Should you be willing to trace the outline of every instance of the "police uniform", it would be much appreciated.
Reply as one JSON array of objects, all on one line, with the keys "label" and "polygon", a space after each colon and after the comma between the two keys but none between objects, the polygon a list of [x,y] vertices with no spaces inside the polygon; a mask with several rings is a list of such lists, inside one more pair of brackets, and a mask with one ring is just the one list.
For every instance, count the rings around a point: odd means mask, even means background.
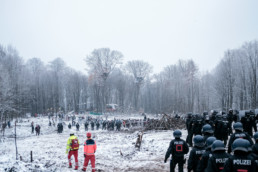
[{"label": "police uniform", "polygon": [[209,172],[219,172],[223,170],[224,169],[224,165],[225,163],[228,159],[230,155],[228,154],[224,151],[225,152],[216,152],[212,153],[212,155],[208,162],[208,165],[206,171]]},{"label": "police uniform", "polygon": [[165,162],[166,162],[170,155],[171,154],[172,154],[172,158],[170,162],[170,172],[174,172],[175,167],[178,162],[178,166],[179,172],[183,172],[184,156],[184,154],[187,154],[189,150],[187,143],[183,140],[179,138],[177,138],[171,141],[168,149],[165,156]]},{"label": "police uniform", "polygon": [[246,154],[242,152],[238,154],[234,154],[233,156],[229,157],[228,161],[226,161],[223,171],[224,172],[257,172],[256,169],[256,165],[254,159],[249,156]]},{"label": "police uniform", "polygon": [[236,131],[235,133],[231,135],[229,140],[228,147],[228,153],[231,153],[232,150],[231,149],[232,144],[236,139],[240,138],[245,139],[249,141],[252,146],[253,144],[253,142],[251,138],[247,133],[239,131]]}]

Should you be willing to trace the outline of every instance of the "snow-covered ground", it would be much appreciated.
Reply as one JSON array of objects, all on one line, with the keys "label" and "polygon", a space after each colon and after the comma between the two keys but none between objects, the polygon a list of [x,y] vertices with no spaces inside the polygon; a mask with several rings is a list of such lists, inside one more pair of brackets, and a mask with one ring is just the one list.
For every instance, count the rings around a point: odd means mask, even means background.
[{"label": "snow-covered ground", "polygon": [[[74,169],[68,169],[68,163],[67,154],[65,154],[67,141],[71,132],[74,132],[78,137],[81,145],[79,151],[79,172],[82,168],[84,159],[83,154],[83,143],[86,139],[86,133],[83,126],[80,127],[80,131],[76,131],[74,126],[70,131],[66,125],[62,134],[57,134],[55,126],[48,126],[48,117],[43,117],[41,118],[32,118],[25,120],[27,121],[17,123],[17,134],[19,138],[17,140],[19,159],[22,158],[22,160],[16,161],[15,147],[14,140],[12,137],[14,133],[14,128],[7,128],[5,139],[2,139],[0,143],[0,171],[7,171],[11,170],[21,172],[26,172],[30,171],[41,172],[59,171],[65,172],[74,171]],[[169,171],[169,160],[165,165],[164,160],[165,154],[170,142],[173,137],[173,131],[149,131],[144,133],[140,151],[135,148],[135,144],[138,132],[122,131],[119,132],[115,131],[98,130],[92,131],[90,130],[97,144],[96,161],[96,167],[97,171],[113,172],[114,171],[142,171],[144,172]],[[34,121],[34,125],[40,124],[41,128],[41,135],[36,137],[35,133],[31,135],[31,129],[30,125],[31,121]],[[30,152],[33,151],[33,163],[30,162]],[[184,129],[182,138],[186,139],[186,132]],[[91,166],[89,165],[86,171],[91,171]],[[73,160],[73,168],[74,166],[74,158]]]}]

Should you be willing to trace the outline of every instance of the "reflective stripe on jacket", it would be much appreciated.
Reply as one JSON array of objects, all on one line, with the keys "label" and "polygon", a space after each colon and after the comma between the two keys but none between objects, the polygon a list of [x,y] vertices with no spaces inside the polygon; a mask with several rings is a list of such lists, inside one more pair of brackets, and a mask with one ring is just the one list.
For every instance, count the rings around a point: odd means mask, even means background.
[{"label": "reflective stripe on jacket", "polygon": [[94,155],[94,154],[96,151],[97,147],[95,141],[93,139],[89,139],[85,141],[84,146],[84,154],[89,155]]}]

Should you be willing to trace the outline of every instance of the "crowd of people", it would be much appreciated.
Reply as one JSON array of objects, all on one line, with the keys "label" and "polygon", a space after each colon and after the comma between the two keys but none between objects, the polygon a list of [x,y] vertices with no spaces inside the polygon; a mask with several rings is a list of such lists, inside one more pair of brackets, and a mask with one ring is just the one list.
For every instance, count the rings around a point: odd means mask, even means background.
[{"label": "crowd of people", "polygon": [[[178,171],[184,171],[183,166],[187,161],[187,170],[195,172],[226,171],[224,172],[234,171],[240,172],[258,171],[258,136],[257,127],[258,115],[255,115],[254,110],[246,111],[242,117],[231,109],[227,112],[218,112],[214,110],[209,114],[207,111],[200,114],[187,113],[185,120],[187,135],[186,140],[181,139],[182,133],[180,130],[175,130],[173,134],[175,138],[170,143],[170,145],[166,153],[164,162],[166,163],[171,154],[172,156],[170,163],[170,172],[175,171],[176,164],[178,164]],[[71,129],[74,125],[79,132],[81,124],[83,126],[85,131],[103,129],[101,130],[120,131],[122,127],[124,128],[128,128],[136,126],[143,126],[152,121],[146,118],[142,119],[133,119],[123,120],[121,119],[105,120],[101,118],[93,118],[89,116],[76,122],[76,117],[72,116],[69,120],[68,128]],[[95,169],[95,158],[94,154],[96,150],[96,145],[95,141],[91,139],[91,134],[87,132],[87,139],[84,144],[84,149],[85,159],[84,166],[82,170],[85,171],[90,160],[94,171]],[[67,146],[69,165],[71,168],[71,155],[75,156],[75,169],[78,169],[78,150],[75,143],[77,143],[78,139],[73,133],[68,141]],[[59,122],[57,126],[58,133],[63,133],[63,122]],[[40,135],[40,126],[37,124],[35,128],[36,135]],[[31,125],[32,129],[32,133],[34,133],[34,125],[32,121]],[[62,116],[60,116],[58,120],[62,121]],[[51,126],[51,120],[49,120],[49,126]],[[189,157],[185,156],[189,153]]]},{"label": "crowd of people", "polygon": [[170,163],[170,170],[171,172],[175,171],[176,164],[178,164],[178,171],[183,172],[183,166],[186,161],[186,155],[189,151],[189,147],[192,147],[187,163],[187,168],[188,172],[192,171],[195,172],[217,172],[221,171],[228,172],[254,172],[258,170],[258,140],[257,123],[258,117],[253,110],[245,111],[244,116],[240,116],[231,109],[230,109],[228,113],[222,112],[218,113],[216,110],[211,111],[211,116],[206,111],[202,115],[198,114],[187,113],[186,122],[187,136],[186,141],[181,138],[182,134],[180,130],[176,130],[173,134],[175,138],[170,143],[170,145],[166,153],[164,162],[166,162],[170,155],[172,155]]}]

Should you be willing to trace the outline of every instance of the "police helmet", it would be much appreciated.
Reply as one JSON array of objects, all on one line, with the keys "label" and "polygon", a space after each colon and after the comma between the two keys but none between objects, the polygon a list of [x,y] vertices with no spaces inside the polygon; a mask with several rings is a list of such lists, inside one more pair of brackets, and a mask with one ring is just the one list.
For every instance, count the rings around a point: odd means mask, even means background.
[{"label": "police helmet", "polygon": [[173,136],[176,138],[180,138],[182,136],[182,132],[180,130],[176,130],[173,132]]},{"label": "police helmet", "polygon": [[248,152],[252,152],[252,146],[250,142],[251,141],[249,141],[245,139],[244,139],[247,145],[247,148]]},{"label": "police helmet", "polygon": [[250,110],[250,112],[249,112],[251,116],[255,116],[255,110]]},{"label": "police helmet", "polygon": [[241,122],[236,122],[238,123],[234,123],[233,126],[234,130],[241,131],[243,131],[243,126]]},{"label": "police helmet", "polygon": [[213,143],[216,139],[215,137],[211,136],[212,137],[208,137],[206,141],[206,144],[207,148],[211,148],[211,147]]},{"label": "police helmet", "polygon": [[219,114],[216,114],[216,119],[221,119],[222,118],[222,114],[221,113],[217,113]]},{"label": "police helmet", "polygon": [[245,116],[249,117],[250,115],[250,111],[245,111]]},{"label": "police helmet", "polygon": [[202,115],[198,113],[197,112],[196,117],[198,120],[202,119]]},{"label": "police helmet", "polygon": [[204,133],[208,133],[213,134],[213,130],[211,126],[212,125],[206,124],[202,127],[202,132]]},{"label": "police helmet", "polygon": [[255,141],[258,141],[258,132],[256,132],[253,137]]},{"label": "police helmet", "polygon": [[208,121],[210,120],[210,118],[208,114],[206,117],[205,115],[205,120]]},{"label": "police helmet", "polygon": [[227,119],[227,114],[223,114],[222,117],[223,119]]},{"label": "police helmet", "polygon": [[197,117],[196,114],[192,114],[192,118],[196,119],[195,118]]},{"label": "police helmet", "polygon": [[188,112],[187,114],[187,118],[191,118],[192,116],[192,112]]},{"label": "police helmet", "polygon": [[233,113],[233,109],[229,109],[229,113]]},{"label": "police helmet", "polygon": [[232,150],[235,151],[239,151],[248,152],[248,145],[245,140],[246,139],[242,139],[241,138],[237,139],[233,142],[232,146]]},{"label": "police helmet", "polygon": [[194,145],[198,147],[204,147],[205,145],[203,136],[199,135],[196,135],[194,138]]},{"label": "police helmet", "polygon": [[214,141],[211,147],[211,149],[214,153],[214,151],[225,150],[225,146],[223,142],[221,140],[218,140]]},{"label": "police helmet", "polygon": [[208,111],[204,111],[203,113],[203,117],[204,116],[208,115]]},{"label": "police helmet", "polygon": [[215,110],[211,110],[211,114],[214,115],[215,115],[219,112]]},{"label": "police helmet", "polygon": [[70,136],[73,136],[74,134],[75,133],[70,133]]}]

